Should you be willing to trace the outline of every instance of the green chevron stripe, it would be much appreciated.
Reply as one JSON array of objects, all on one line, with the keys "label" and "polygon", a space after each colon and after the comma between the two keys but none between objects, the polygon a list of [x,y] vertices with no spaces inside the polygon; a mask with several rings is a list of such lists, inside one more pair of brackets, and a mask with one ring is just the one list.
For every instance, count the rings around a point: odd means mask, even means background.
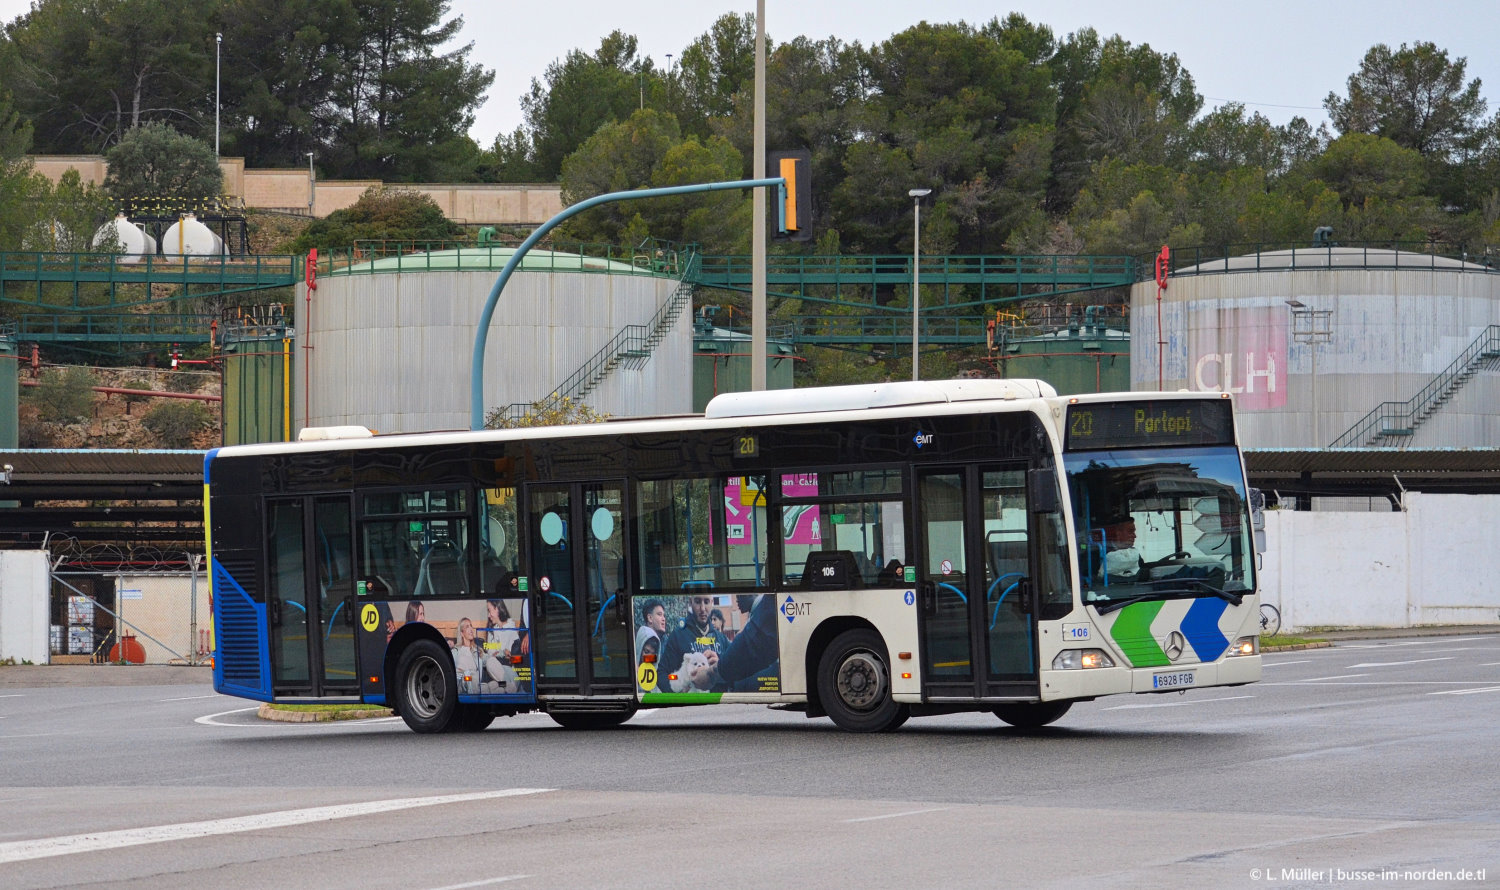
[{"label": "green chevron stripe", "polygon": [[652,705],[656,706],[667,705],[710,704],[720,703],[722,699],[722,693],[642,693],[639,697],[642,705]]},{"label": "green chevron stripe", "polygon": [[1165,654],[1151,634],[1151,624],[1164,605],[1163,600],[1137,603],[1122,608],[1109,633],[1133,667],[1147,667],[1162,666],[1171,664]]}]

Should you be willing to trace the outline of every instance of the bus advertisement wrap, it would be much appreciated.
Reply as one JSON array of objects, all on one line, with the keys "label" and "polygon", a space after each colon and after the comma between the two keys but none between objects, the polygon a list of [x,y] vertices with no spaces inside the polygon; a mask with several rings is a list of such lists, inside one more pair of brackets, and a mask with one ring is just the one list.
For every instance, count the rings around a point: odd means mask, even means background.
[{"label": "bus advertisement wrap", "polygon": [[637,684],[640,694],[780,693],[779,655],[774,600],[771,596],[751,594],[716,594],[706,588],[688,594],[635,597]]}]

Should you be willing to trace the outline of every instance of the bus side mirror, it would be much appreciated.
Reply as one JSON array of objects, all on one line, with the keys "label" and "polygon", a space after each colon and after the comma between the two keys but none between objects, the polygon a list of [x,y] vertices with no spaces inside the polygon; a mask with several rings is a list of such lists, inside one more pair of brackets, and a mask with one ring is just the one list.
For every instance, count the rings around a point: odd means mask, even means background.
[{"label": "bus side mirror", "polygon": [[1030,512],[1037,514],[1055,513],[1059,511],[1056,477],[1053,471],[1045,469],[1032,469],[1027,472],[1028,501]]}]

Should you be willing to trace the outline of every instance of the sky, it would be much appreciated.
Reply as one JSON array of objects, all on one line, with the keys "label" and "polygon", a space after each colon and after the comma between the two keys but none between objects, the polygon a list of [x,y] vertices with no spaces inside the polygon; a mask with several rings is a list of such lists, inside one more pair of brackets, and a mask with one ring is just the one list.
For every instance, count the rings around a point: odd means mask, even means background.
[{"label": "sky", "polygon": [[[1345,83],[1371,45],[1429,41],[1468,61],[1467,77],[1481,79],[1491,114],[1500,108],[1500,54],[1493,51],[1494,0],[1261,0],[1231,4],[1217,0],[927,0],[766,0],[766,26],[772,40],[836,37],[846,42],[876,43],[921,21],[982,23],[1013,11],[1051,27],[1059,37],[1085,26],[1177,55],[1205,97],[1205,111],[1229,101],[1240,101],[1279,124],[1299,114],[1316,124],[1326,118],[1321,102],[1331,90],[1345,95]],[[519,101],[534,78],[542,78],[548,65],[574,49],[593,52],[602,37],[616,29],[636,35],[640,53],[664,67],[723,14],[754,12],[755,0],[726,3],[698,0],[516,2],[512,0],[451,0],[451,13],[465,19],[458,43],[474,43],[470,59],[497,74],[470,133],[484,147],[523,122]],[[8,23],[29,8],[31,0],[0,0],[0,19]]]}]

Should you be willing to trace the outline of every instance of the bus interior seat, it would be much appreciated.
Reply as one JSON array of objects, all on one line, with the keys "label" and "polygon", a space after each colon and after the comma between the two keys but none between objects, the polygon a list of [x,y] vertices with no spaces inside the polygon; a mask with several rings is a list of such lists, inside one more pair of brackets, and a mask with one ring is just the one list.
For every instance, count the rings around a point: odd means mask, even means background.
[{"label": "bus interior seat", "polygon": [[987,542],[987,554],[990,564],[991,577],[997,579],[1009,574],[1024,576],[1028,574],[1028,545],[1026,540],[1004,539],[990,538]]},{"label": "bus interior seat", "polygon": [[860,589],[864,587],[864,581],[853,553],[847,550],[817,551],[808,554],[799,584],[799,589]]}]

